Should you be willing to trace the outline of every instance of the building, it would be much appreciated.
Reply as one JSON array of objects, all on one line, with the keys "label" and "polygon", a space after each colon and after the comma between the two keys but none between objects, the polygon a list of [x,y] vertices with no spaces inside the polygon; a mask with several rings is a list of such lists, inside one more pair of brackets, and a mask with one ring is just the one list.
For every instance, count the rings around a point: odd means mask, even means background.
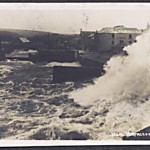
[{"label": "building", "polygon": [[93,49],[94,45],[95,41],[94,43],[95,37],[95,31],[82,31],[82,28],[80,31],[80,40],[81,38],[80,43],[80,49],[88,51],[91,51]]},{"label": "building", "polygon": [[113,27],[108,27],[104,28],[101,30],[95,33],[95,38],[94,36],[95,44],[95,51],[102,52],[111,51],[116,53],[121,51],[125,46],[130,45],[135,42],[136,42],[136,37],[142,33],[143,31],[143,30],[135,28],[126,28],[125,26],[121,25]]}]

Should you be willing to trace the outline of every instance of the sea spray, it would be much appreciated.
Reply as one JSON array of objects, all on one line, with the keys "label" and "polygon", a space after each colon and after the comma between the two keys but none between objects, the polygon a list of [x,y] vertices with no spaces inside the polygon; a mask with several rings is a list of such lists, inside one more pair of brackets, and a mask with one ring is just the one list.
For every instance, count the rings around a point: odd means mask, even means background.
[{"label": "sea spray", "polygon": [[141,103],[141,99],[145,99],[146,101],[150,95],[150,41],[150,30],[147,30],[141,35],[137,38],[137,42],[131,45],[124,48],[127,52],[129,56],[115,56],[110,59],[107,63],[104,69],[105,69],[106,72],[104,76],[100,77],[95,80],[95,84],[82,89],[77,90],[70,93],[70,97],[74,98],[75,101],[82,105],[87,105],[94,104],[95,101],[98,101],[104,99],[111,102],[112,103],[116,103],[119,101],[128,101],[128,102],[136,104]]}]

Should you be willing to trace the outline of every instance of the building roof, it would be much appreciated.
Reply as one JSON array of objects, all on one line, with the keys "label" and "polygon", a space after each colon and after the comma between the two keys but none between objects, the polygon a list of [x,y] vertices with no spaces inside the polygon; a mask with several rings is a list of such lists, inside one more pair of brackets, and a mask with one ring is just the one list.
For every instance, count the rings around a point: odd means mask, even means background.
[{"label": "building roof", "polygon": [[27,37],[21,37],[23,38],[18,38],[22,41],[20,42],[26,43],[30,42],[29,39],[25,38]]},{"label": "building roof", "polygon": [[141,34],[142,32],[142,30],[141,29],[133,28],[126,28],[125,26],[121,25],[113,27],[107,27],[100,30],[99,33],[134,33]]}]

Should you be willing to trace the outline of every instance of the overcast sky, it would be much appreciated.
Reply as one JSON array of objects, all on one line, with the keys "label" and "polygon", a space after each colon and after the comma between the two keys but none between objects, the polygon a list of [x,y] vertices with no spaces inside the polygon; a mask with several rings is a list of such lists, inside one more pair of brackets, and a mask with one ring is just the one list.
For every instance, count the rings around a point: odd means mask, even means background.
[{"label": "overcast sky", "polygon": [[22,29],[35,30],[39,30],[52,32],[67,33],[79,33],[81,27],[84,30],[99,30],[103,28],[103,27],[119,25],[124,25],[130,27],[145,28],[148,22],[150,22],[150,4],[146,3],[140,4],[136,3],[124,3],[120,4],[112,3],[83,3],[73,3],[67,4],[65,3],[61,4],[45,3],[47,4],[36,3],[8,4],[4,4],[0,3],[0,28]]}]

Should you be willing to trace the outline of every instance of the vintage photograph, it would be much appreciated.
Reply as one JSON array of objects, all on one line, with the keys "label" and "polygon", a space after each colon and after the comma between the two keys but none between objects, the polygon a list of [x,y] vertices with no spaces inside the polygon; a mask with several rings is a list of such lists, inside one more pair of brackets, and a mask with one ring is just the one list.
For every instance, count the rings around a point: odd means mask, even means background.
[{"label": "vintage photograph", "polygon": [[0,3],[0,140],[116,140],[120,141],[133,140],[150,140],[150,35],[150,3],[39,3]]}]

